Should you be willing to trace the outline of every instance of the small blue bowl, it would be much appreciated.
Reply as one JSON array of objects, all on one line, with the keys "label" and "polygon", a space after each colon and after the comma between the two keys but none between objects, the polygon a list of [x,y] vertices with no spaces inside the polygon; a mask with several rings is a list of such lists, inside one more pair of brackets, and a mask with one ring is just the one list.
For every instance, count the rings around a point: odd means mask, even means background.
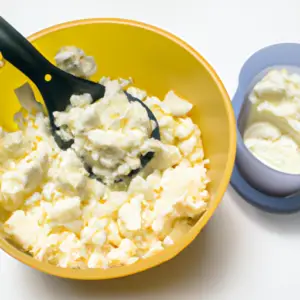
[{"label": "small blue bowl", "polygon": [[237,153],[235,165],[231,179],[231,183],[235,190],[249,203],[263,210],[274,213],[292,213],[300,210],[300,195],[296,192],[300,192],[300,175],[287,174],[269,168],[253,156],[244,144],[241,132],[241,122],[240,118],[244,112],[245,104],[249,91],[254,86],[255,78],[257,82],[268,69],[289,68],[287,69],[300,68],[300,44],[289,43],[277,44],[261,49],[251,56],[242,67],[239,77],[239,84],[232,101],[237,121],[238,119],[237,134]]}]

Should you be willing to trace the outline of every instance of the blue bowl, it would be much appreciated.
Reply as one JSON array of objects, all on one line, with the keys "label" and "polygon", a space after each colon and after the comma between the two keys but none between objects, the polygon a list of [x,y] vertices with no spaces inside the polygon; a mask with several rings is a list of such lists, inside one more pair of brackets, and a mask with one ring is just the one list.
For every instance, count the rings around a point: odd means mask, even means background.
[{"label": "blue bowl", "polygon": [[[300,210],[300,197],[297,193],[300,189],[300,175],[287,174],[269,168],[253,156],[245,146],[242,137],[239,126],[237,126],[237,157],[233,173],[231,179],[231,183],[235,190],[249,203],[263,210],[274,213],[292,213]],[[300,44],[290,43],[272,45],[262,49],[253,54],[242,67],[239,77],[239,84],[236,92],[233,98],[232,102],[237,121],[239,120],[245,100],[255,78],[257,79],[259,75],[265,73],[267,69],[282,67],[295,67],[300,68]]]}]

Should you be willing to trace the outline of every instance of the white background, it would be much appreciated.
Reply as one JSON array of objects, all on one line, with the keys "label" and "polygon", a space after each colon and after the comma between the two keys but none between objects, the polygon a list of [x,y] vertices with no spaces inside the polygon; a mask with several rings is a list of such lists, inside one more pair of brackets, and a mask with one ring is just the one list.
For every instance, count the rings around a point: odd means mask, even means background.
[{"label": "white background", "polygon": [[[300,278],[300,214],[286,216],[270,215],[257,210],[246,203],[229,187],[222,203],[204,231],[190,247],[170,262],[156,268],[134,276],[116,280],[99,282],[75,282],[51,277],[32,270],[4,254],[0,251],[0,300],[49,300],[132,299],[150,299],[261,300],[270,299],[300,300],[299,284]],[[225,84],[230,96],[234,94],[240,69],[245,60],[255,51],[267,45],[280,42],[300,42],[300,0],[286,0],[282,1],[268,0],[128,0],[53,0],[49,1],[33,0],[0,0],[0,14],[20,30],[23,34],[28,35],[48,26],[73,19],[93,17],[118,17],[134,19],[161,27],[181,37],[203,54],[216,70]]]}]

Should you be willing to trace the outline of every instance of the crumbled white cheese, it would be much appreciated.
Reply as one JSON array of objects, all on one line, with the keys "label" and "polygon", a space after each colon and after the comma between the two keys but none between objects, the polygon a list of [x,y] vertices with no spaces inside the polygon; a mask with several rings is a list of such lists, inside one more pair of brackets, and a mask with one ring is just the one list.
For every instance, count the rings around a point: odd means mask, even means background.
[{"label": "crumbled white cheese", "polygon": [[55,58],[56,63],[59,68],[76,76],[83,77],[89,77],[93,75],[97,71],[97,67],[94,58],[90,56],[86,56],[83,50],[73,46],[65,46],[67,47],[62,47],[56,55]]},{"label": "crumbled white cheese", "polygon": [[173,166],[178,164],[181,161],[182,157],[178,147],[171,145],[161,145],[159,150],[157,151],[156,152],[155,156],[151,162],[151,165],[153,169],[162,170],[167,169]]},{"label": "crumbled white cheese", "polygon": [[183,141],[178,144],[178,147],[182,153],[186,156],[187,156],[192,153],[197,144],[197,137],[193,135],[188,139]]},{"label": "crumbled white cheese", "polygon": [[129,239],[123,239],[120,244],[118,248],[113,249],[108,253],[107,257],[111,265],[116,266],[120,266],[126,264],[127,264],[131,257],[135,255],[137,250],[137,249],[134,243]]},{"label": "crumbled white cheese", "polygon": [[79,197],[77,196],[75,197],[71,197],[60,200],[58,200],[48,212],[48,216],[50,221],[62,224],[75,220],[79,218],[81,214],[81,210],[80,205],[81,201]]},{"label": "crumbled white cheese", "polygon": [[5,232],[14,238],[24,249],[24,250],[28,250],[35,245],[38,241],[43,235],[47,235],[48,232],[43,227],[39,226],[38,221],[33,217],[29,216],[23,211],[17,209],[7,221],[4,226]]},{"label": "crumbled white cheese", "polygon": [[164,240],[163,239],[163,243],[165,246],[169,246],[174,244],[174,242],[170,236],[166,236]]},{"label": "crumbled white cheese", "polygon": [[42,197],[41,199],[42,195],[39,192],[35,192],[35,193],[30,196],[30,197],[26,199],[25,204],[26,205],[28,206],[37,204],[37,202],[41,201]]},{"label": "crumbled white cheese", "polygon": [[74,107],[84,107],[92,103],[93,101],[93,100],[90,94],[83,94],[81,95],[75,95],[71,96],[70,101],[71,105]]},{"label": "crumbled white cheese", "polygon": [[108,226],[108,240],[111,245],[115,246],[119,246],[122,240],[120,234],[119,229],[115,221],[112,220]]},{"label": "crumbled white cheese", "polygon": [[87,179],[86,177],[87,173],[83,166],[82,162],[72,150],[69,149],[60,153],[59,160],[59,165],[56,169],[54,166],[51,170],[51,177],[55,180],[57,185],[60,189],[68,191],[72,190],[76,190],[81,191],[86,184]]},{"label": "crumbled white cheese", "polygon": [[169,109],[172,115],[178,117],[184,116],[185,115],[191,110],[193,106],[192,104],[176,95],[173,91],[171,91],[167,93],[163,102]]},{"label": "crumbled white cheese", "polygon": [[152,245],[151,246],[149,251],[145,253],[146,254],[142,257],[145,258],[146,258],[154,255],[160,252],[164,249],[162,245],[161,241],[158,241],[156,242]]},{"label": "crumbled white cheese", "polygon": [[130,203],[126,203],[120,208],[119,213],[119,219],[123,222],[126,229],[130,231],[135,231],[141,229],[141,203],[143,199],[143,197],[138,196],[136,197],[131,199]]},{"label": "crumbled white cheese", "polygon": [[46,153],[44,153],[42,148],[34,151],[25,158],[15,165],[13,169],[4,173],[1,178],[0,202],[5,209],[9,211],[13,211],[19,208],[20,205],[24,202],[26,194],[28,194],[33,191],[38,187],[42,180],[44,175],[44,168],[47,162],[48,157]]},{"label": "crumbled white cheese", "polygon": [[[245,144],[248,148],[257,158],[270,167],[283,172],[294,174],[300,174],[300,160],[299,143],[297,136],[300,131],[300,119],[299,115],[300,109],[299,101],[300,93],[300,76],[297,74],[290,73],[285,70],[272,70],[260,81],[255,85],[248,98],[252,103],[251,113],[249,123],[244,133],[244,140]],[[252,116],[254,116],[255,123],[252,122]]]},{"label": "crumbled white cheese", "polygon": [[[132,171],[141,167],[141,152],[140,150],[149,139],[152,131],[152,125],[145,109],[138,102],[129,102],[123,91],[118,81],[108,81],[105,86],[111,89],[110,84],[114,83],[114,90],[97,102],[90,104],[90,100],[86,95],[82,95],[82,101],[79,96],[71,98],[72,107],[66,112],[54,112],[56,126],[61,127],[60,134],[62,138],[67,137],[65,140],[74,139],[73,149],[85,160],[92,169],[93,173],[102,179],[105,183],[113,183],[115,179],[121,176],[127,175]],[[144,154],[150,151],[144,148]]]},{"label": "crumbled white cheese", "polygon": [[94,251],[90,256],[88,260],[88,268],[100,268],[104,269],[108,268],[108,262],[104,255],[100,253],[98,252],[100,251]]},{"label": "crumbled white cheese", "polygon": [[[157,97],[148,97],[144,91],[131,87],[128,90],[132,95],[144,101],[154,113],[159,123],[162,139],[159,141],[149,138],[154,127],[143,107],[137,103],[130,103],[123,93],[122,89],[133,81],[104,78],[100,81],[106,86],[105,98],[93,103],[91,98],[88,94],[72,96],[70,107],[64,112],[55,112],[56,125],[61,127],[59,133],[66,140],[74,139],[74,143],[70,149],[63,151],[56,145],[51,133],[48,119],[40,112],[35,112],[27,106],[18,113],[19,131],[8,133],[0,129],[0,209],[7,211],[9,218],[4,222],[3,229],[8,238],[13,240],[37,259],[65,268],[107,268],[131,264],[156,254],[173,244],[191,228],[187,221],[191,219],[196,221],[206,209],[209,196],[206,187],[208,181],[200,131],[190,118],[186,116],[192,105],[170,92],[162,102]],[[86,78],[87,74],[82,67],[82,53],[75,49],[68,49],[69,53],[61,53],[57,58],[63,66],[67,61]],[[140,156],[154,151],[154,157],[146,168],[131,178],[119,184],[112,184],[113,180],[119,176],[128,174],[140,167]],[[107,179],[103,182],[90,178],[82,161],[87,163],[100,178]]]},{"label": "crumbled white cheese", "polygon": [[127,92],[135,98],[140,99],[138,100],[143,100],[145,99],[147,95],[146,91],[139,89],[135,87],[129,87],[127,90]]},{"label": "crumbled white cheese", "polygon": [[178,126],[176,127],[175,132],[175,136],[180,139],[185,139],[193,132],[196,127],[196,126],[192,121],[190,118],[183,118],[185,119],[180,119],[180,122]]},{"label": "crumbled white cheese", "polygon": [[140,176],[135,176],[131,181],[129,185],[128,190],[129,195],[143,195],[146,200],[152,200],[154,196],[153,193],[153,191],[145,179]]}]

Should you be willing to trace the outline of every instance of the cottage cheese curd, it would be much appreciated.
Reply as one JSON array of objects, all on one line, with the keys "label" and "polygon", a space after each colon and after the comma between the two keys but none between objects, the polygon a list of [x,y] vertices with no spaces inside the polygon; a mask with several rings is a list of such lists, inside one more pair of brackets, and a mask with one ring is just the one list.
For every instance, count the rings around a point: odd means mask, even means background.
[{"label": "cottage cheese curd", "polygon": [[66,46],[61,48],[55,57],[55,60],[58,67],[67,72],[72,74],[72,75],[80,77],[87,78],[93,75],[97,70],[97,66],[93,57],[91,56],[87,56],[82,49],[80,49],[74,46]]},{"label": "cottage cheese curd", "polygon": [[156,142],[149,138],[154,128],[153,124],[150,120],[144,107],[139,102],[129,102],[122,88],[123,81],[115,80],[110,81],[106,79],[104,83],[106,87],[105,96],[99,101],[92,103],[92,99],[90,95],[72,96],[71,101],[71,105],[66,112],[54,112],[55,123],[60,129],[59,134],[65,141],[74,140],[72,147],[77,154],[91,167],[93,173],[104,182],[108,184],[113,183],[116,179],[127,175],[131,172],[141,167],[141,149],[143,149],[143,154],[147,154],[151,149],[147,146]]},{"label": "cottage cheese curd", "polygon": [[[36,104],[23,109],[17,115],[19,130],[15,132],[0,131],[0,207],[6,211],[8,216],[2,227],[6,236],[35,258],[65,268],[108,268],[131,264],[156,254],[173,244],[192,227],[195,222],[206,210],[209,197],[207,190],[208,178],[201,138],[200,130],[187,115],[192,108],[190,103],[178,97],[173,91],[169,92],[163,101],[155,97],[149,97],[146,92],[132,86],[128,87],[128,92],[144,101],[155,115],[160,125],[161,141],[149,139],[149,132],[153,129],[145,111],[141,109],[140,105],[130,104],[120,91],[128,82],[106,78],[101,81],[109,88],[105,98],[91,105],[90,95],[72,96],[70,108],[65,112],[56,113],[56,122],[64,129],[59,133],[66,139],[71,138],[75,141],[73,147],[63,151],[57,146],[50,132],[49,121]],[[91,164],[96,172],[112,178],[118,173],[127,174],[139,164],[136,158],[148,151],[155,151],[155,156],[147,166],[128,182],[119,185],[105,184],[89,177],[80,156],[84,156]]]},{"label": "cottage cheese curd", "polygon": [[289,73],[285,70],[272,70],[259,82],[255,86],[250,94],[249,99],[253,105],[252,112],[254,121],[249,124],[245,131],[244,136],[245,144],[254,155],[263,162],[270,167],[280,171],[292,174],[300,174],[300,151],[299,147],[300,137],[300,75],[293,73]]}]

